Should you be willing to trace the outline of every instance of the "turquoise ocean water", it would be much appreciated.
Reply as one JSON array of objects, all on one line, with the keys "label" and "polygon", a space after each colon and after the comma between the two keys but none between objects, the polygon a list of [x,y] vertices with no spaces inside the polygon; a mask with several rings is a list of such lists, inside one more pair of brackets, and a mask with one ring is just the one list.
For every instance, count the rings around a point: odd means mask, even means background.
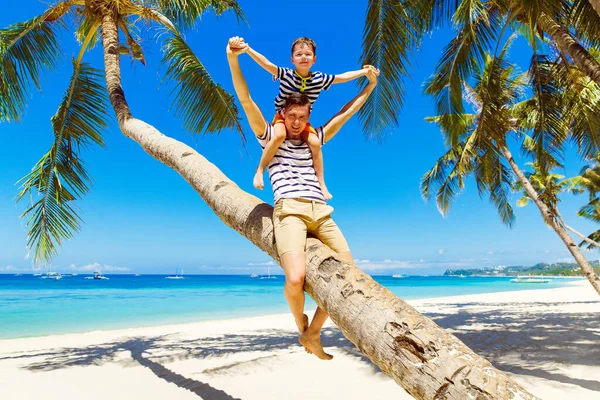
[{"label": "turquoise ocean water", "polygon": [[[215,275],[190,275],[180,280],[165,279],[165,275],[107,275],[110,280],[95,280],[85,279],[85,275],[67,276],[60,280],[46,279],[30,275],[16,276],[5,274],[0,276],[0,339],[137,327],[262,315],[288,312],[287,305],[283,296],[284,276],[278,276],[274,279],[253,278],[249,276]],[[414,276],[403,278],[376,276],[373,278],[404,300],[459,295],[548,288],[564,286],[573,279],[554,279],[548,284],[510,284],[510,278],[463,278],[434,276],[430,277]],[[316,304],[308,298],[307,309],[314,308]]]}]

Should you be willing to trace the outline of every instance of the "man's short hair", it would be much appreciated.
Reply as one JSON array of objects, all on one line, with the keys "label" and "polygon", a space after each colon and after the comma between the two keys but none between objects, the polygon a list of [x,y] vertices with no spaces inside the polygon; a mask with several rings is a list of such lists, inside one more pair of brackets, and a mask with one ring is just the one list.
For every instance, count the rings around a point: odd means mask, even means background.
[{"label": "man's short hair", "polygon": [[307,37],[300,37],[294,41],[292,45],[291,50],[292,55],[294,54],[294,50],[296,45],[306,45],[312,48],[313,53],[316,57],[316,43],[311,39]]},{"label": "man's short hair", "polygon": [[306,94],[298,92],[293,92],[295,93],[290,94],[285,101],[283,109],[286,111],[292,106],[296,105],[301,106],[308,106],[309,108],[309,114],[311,110],[310,103],[311,105],[310,100],[308,96]]}]

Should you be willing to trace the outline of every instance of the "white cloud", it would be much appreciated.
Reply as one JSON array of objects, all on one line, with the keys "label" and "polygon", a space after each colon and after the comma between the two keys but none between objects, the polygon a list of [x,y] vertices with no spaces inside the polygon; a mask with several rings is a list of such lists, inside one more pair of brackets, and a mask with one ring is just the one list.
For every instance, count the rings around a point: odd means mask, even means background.
[{"label": "white cloud", "polygon": [[426,261],[424,259],[420,259],[419,261],[420,263],[424,263]]},{"label": "white cloud", "polygon": [[366,259],[360,260],[362,259],[354,259],[354,264],[367,264],[371,262],[370,260]]},{"label": "white cloud", "polygon": [[262,263],[248,263],[249,266],[271,266],[276,265],[274,261],[270,261]]},{"label": "white cloud", "polygon": [[445,252],[445,250],[443,249],[439,249],[438,252],[439,255],[443,255]]},{"label": "white cloud", "polygon": [[70,270],[76,271],[87,272],[87,271],[92,272],[96,271],[107,272],[126,272],[131,270],[126,267],[122,267],[107,265],[102,265],[98,262],[82,266],[78,266],[72,263],[69,267]]},{"label": "white cloud", "polygon": [[0,266],[0,272],[15,272],[20,270],[12,265],[8,265],[6,266]]}]

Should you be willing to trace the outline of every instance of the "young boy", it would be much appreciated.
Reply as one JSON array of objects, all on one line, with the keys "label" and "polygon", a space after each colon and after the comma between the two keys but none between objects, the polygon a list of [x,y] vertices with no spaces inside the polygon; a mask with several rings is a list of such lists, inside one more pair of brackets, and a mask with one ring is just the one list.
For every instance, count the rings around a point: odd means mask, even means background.
[{"label": "young boy", "polygon": [[[267,145],[264,150],[254,178],[254,186],[259,189],[264,189],[263,175],[265,169],[286,137],[286,130],[284,123],[283,106],[287,97],[294,92],[302,92],[308,96],[312,105],[317,99],[322,90],[327,90],[331,84],[342,83],[350,81],[367,74],[368,68],[336,75],[325,74],[320,72],[309,71],[316,61],[316,45],[314,41],[304,36],[295,40],[292,45],[292,53],[291,60],[296,69],[279,67],[273,64],[265,57],[251,48],[240,38],[232,45],[239,48],[245,48],[245,52],[262,67],[272,75],[274,80],[280,80],[279,92],[275,100],[276,114],[273,121],[273,138]],[[308,123],[302,134],[303,140],[308,143],[311,151],[315,173],[325,200],[330,200],[332,196],[325,185],[321,147],[321,143],[313,127]]]}]

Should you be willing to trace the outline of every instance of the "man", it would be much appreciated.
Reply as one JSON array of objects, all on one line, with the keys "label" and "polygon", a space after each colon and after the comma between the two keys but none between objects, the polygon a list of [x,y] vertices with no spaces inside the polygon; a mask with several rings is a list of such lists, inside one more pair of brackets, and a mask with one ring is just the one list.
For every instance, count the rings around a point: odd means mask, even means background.
[{"label": "man", "polygon": [[[305,297],[303,288],[306,270],[305,246],[307,233],[311,233],[336,252],[340,259],[353,263],[353,257],[343,235],[330,216],[333,208],[326,204],[315,174],[309,145],[300,138],[310,117],[310,102],[307,96],[299,92],[287,98],[282,114],[287,132],[286,138],[269,164],[269,176],[274,190],[275,204],[273,215],[274,231],[280,261],[286,277],[284,294],[294,317],[300,333],[299,341],[309,353],[313,353],[321,359],[328,360],[333,357],[324,352],[320,338],[321,329],[328,316],[326,312],[318,307],[310,324],[304,312]],[[251,98],[247,85],[240,68],[238,55],[246,51],[247,47],[242,38],[234,37],[229,40],[226,51],[235,91],[247,117],[251,128],[263,149],[273,137],[273,127],[265,119],[259,108]],[[339,130],[363,105],[377,84],[378,70],[371,66],[367,75],[370,83],[323,126],[316,129],[322,144],[328,142]]]}]

